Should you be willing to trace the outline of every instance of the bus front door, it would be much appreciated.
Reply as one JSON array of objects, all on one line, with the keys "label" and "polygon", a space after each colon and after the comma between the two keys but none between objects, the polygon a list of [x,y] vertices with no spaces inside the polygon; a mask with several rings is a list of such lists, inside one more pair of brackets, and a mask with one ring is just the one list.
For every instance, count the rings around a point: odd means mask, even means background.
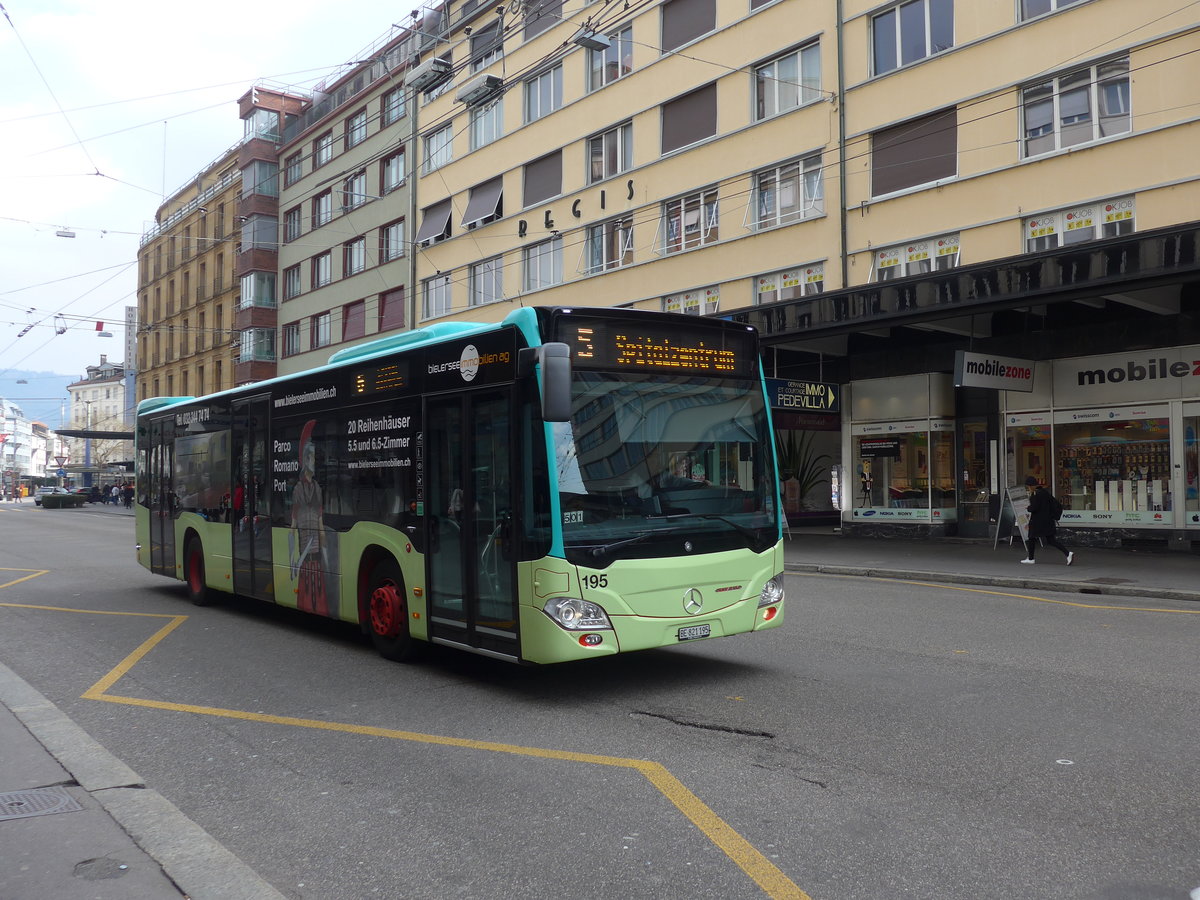
[{"label": "bus front door", "polygon": [[510,659],[519,656],[513,558],[509,549],[512,503],[510,470],[514,457],[513,404],[510,389],[434,398],[428,402],[425,424],[426,518],[429,531],[426,561],[430,608],[430,636],[435,642],[466,646]]},{"label": "bus front door", "polygon": [[269,398],[258,397],[233,403],[233,450],[234,482],[232,519],[233,588],[235,593],[275,603],[273,589],[271,541],[269,447],[268,440]]},{"label": "bus front door", "polygon": [[173,468],[175,425],[173,418],[153,420],[150,425],[149,484],[150,534],[150,551],[151,571],[157,574],[180,577],[176,566],[175,541],[174,531],[176,508],[174,501]]}]

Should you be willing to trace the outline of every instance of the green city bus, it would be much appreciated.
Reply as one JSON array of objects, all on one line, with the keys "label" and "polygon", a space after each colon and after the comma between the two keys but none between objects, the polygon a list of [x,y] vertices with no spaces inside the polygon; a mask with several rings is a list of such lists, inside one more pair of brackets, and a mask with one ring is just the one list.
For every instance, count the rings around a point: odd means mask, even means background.
[{"label": "green city bus", "polygon": [[783,623],[783,543],[775,453],[755,330],[745,325],[682,315],[609,309],[556,307],[516,309],[500,323],[440,323],[340,350],[324,366],[202,397],[151,398],[137,406],[137,560],[153,572],[182,580],[193,603],[204,605],[222,591],[360,625],[383,656],[403,661],[427,641],[520,663],[547,664],[773,628]]}]

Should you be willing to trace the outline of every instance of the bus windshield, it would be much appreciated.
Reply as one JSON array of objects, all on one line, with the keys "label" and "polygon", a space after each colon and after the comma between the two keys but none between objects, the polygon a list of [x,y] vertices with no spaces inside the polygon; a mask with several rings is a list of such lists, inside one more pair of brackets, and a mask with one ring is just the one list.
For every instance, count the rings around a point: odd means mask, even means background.
[{"label": "bus windshield", "polygon": [[574,375],[572,420],[554,425],[554,446],[564,545],[568,559],[579,565],[604,566],[614,559],[674,556],[746,548],[761,552],[776,543],[779,533],[768,420],[760,387],[755,380],[577,371]]}]

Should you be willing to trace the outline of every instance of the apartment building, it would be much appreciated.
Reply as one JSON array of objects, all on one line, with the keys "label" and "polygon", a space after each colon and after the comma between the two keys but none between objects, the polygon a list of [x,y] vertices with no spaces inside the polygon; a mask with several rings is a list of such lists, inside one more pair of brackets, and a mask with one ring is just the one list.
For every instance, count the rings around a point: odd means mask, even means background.
[{"label": "apartment building", "polygon": [[[1009,5],[920,0],[890,4],[685,0],[608,6],[553,0],[511,9],[468,2],[445,5],[421,18],[419,54],[407,77],[414,115],[416,321],[501,318],[515,304],[632,306],[738,318],[761,329],[786,465],[785,500],[792,521],[822,521],[869,533],[991,537],[1012,524],[1011,487],[1033,474],[1067,500],[1069,521],[1082,541],[1189,546],[1200,538],[1196,464],[1200,387],[1177,372],[1197,353],[1197,121],[1190,86],[1200,72],[1200,30],[1193,10],[1157,0],[1020,0]],[[989,355],[1031,372],[1028,382],[986,381]],[[1138,360],[1112,362],[1136,347]]]},{"label": "apartment building", "polygon": [[240,231],[238,205],[243,176],[237,162],[240,144],[226,150],[158,208],[154,226],[142,236],[139,252],[136,389],[138,401],[151,397],[197,395],[233,387],[236,356],[234,317],[239,301],[239,284],[234,271]]},{"label": "apartment building", "polygon": [[66,386],[69,397],[69,428],[63,430],[67,439],[63,444],[69,462],[63,468],[73,476],[82,475],[84,484],[90,485],[96,476],[103,478],[111,467],[121,465],[132,458],[132,446],[127,439],[76,436],[74,431],[95,435],[121,433],[128,434],[125,372],[123,364],[110,362],[105,354],[100,354],[99,364],[87,365],[84,377]]},{"label": "apartment building", "polygon": [[285,374],[324,364],[333,350],[371,339],[382,333],[411,327],[410,297],[411,263],[409,228],[411,202],[408,149],[412,118],[403,76],[415,52],[413,31],[397,28],[372,44],[313,94],[300,113],[287,123],[278,153],[282,178],[279,191],[278,308],[278,372]]}]

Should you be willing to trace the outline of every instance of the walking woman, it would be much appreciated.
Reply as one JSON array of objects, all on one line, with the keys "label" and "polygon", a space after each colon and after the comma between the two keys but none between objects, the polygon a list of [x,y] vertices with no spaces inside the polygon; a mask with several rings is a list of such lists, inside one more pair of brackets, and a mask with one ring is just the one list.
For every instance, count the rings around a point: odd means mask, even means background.
[{"label": "walking woman", "polygon": [[1058,503],[1046,489],[1041,487],[1034,476],[1028,476],[1025,481],[1030,490],[1028,535],[1029,539],[1026,544],[1027,558],[1020,560],[1024,564],[1034,564],[1038,542],[1054,547],[1064,554],[1068,566],[1073,564],[1074,554],[1062,545],[1056,537],[1056,514]]}]

